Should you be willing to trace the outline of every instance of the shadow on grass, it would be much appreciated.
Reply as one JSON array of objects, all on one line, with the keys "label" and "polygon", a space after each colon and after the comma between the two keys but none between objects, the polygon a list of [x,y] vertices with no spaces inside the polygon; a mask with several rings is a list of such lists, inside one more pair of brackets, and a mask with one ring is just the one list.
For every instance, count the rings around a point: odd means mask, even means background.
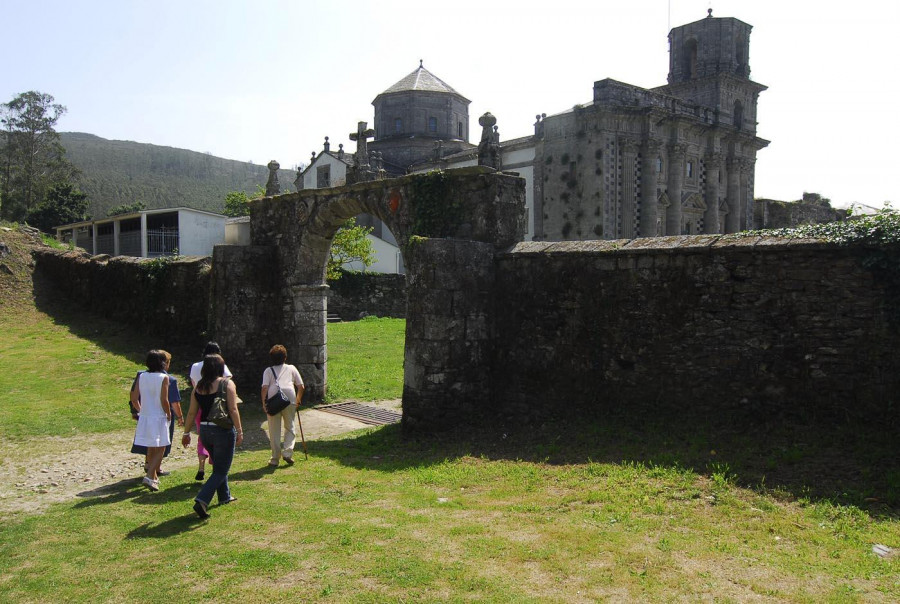
[{"label": "shadow on grass", "polygon": [[149,523],[145,523],[130,531],[125,537],[127,539],[163,539],[196,530],[206,524],[209,520],[201,519],[193,513],[175,517],[165,521],[153,524]]},{"label": "shadow on grass", "polygon": [[724,477],[735,484],[786,501],[801,499],[856,505],[874,517],[898,517],[900,502],[900,447],[892,431],[879,427],[802,425],[785,423],[754,425],[684,417],[647,419],[609,416],[601,418],[582,418],[551,421],[528,427],[491,429],[482,425],[428,436],[405,437],[397,424],[336,439],[310,442],[310,455],[332,458],[345,465],[388,472],[469,457],[493,460],[517,460],[548,464],[623,463],[686,469],[701,475]]}]

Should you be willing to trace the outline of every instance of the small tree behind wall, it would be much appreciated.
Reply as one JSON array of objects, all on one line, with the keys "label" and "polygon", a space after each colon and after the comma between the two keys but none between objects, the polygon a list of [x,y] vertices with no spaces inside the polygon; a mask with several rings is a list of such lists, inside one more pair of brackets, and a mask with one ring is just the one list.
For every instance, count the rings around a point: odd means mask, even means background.
[{"label": "small tree behind wall", "polygon": [[351,218],[339,228],[332,242],[326,273],[326,279],[331,280],[340,279],[342,266],[352,262],[360,262],[366,267],[371,266],[375,260],[375,253],[372,241],[366,236],[373,231],[371,227],[363,227],[356,224],[356,218]]}]

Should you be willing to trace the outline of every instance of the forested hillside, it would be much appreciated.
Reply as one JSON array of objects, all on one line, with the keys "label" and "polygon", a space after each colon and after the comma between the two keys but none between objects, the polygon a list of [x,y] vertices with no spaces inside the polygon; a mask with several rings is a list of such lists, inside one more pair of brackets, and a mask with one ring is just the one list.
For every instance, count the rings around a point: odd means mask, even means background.
[{"label": "forested hillside", "polygon": [[[81,172],[77,186],[88,195],[91,206],[90,214],[96,219],[105,217],[109,208],[143,201],[147,209],[186,207],[222,213],[226,194],[232,191],[242,191],[254,195],[258,186],[265,186],[268,175],[266,166],[225,159],[194,151],[127,141],[109,140],[87,133],[61,132],[60,136],[68,158]],[[282,193],[295,190],[292,184],[297,172],[283,169],[278,172]]]}]

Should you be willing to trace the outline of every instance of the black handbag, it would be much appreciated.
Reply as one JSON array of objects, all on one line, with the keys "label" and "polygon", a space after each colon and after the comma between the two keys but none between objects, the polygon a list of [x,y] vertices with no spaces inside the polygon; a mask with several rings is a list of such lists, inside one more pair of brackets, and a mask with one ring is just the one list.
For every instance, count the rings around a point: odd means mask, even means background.
[{"label": "black handbag", "polygon": [[278,383],[278,377],[275,373],[273,367],[269,367],[275,377],[275,384],[277,388],[277,393],[266,399],[266,411],[268,415],[273,416],[278,414],[291,404],[290,400],[281,389]]},{"label": "black handbag", "polygon": [[[129,410],[131,415],[134,420],[139,420],[139,413],[132,402],[129,397],[128,404]],[[131,390],[133,391],[137,388],[138,382],[139,377],[142,372],[138,371],[134,379]]]},{"label": "black handbag", "polygon": [[207,416],[206,421],[212,422],[217,426],[224,429],[230,429],[235,426],[228,410],[227,401],[227,386],[228,378],[223,378],[220,383],[218,390],[214,398]]}]

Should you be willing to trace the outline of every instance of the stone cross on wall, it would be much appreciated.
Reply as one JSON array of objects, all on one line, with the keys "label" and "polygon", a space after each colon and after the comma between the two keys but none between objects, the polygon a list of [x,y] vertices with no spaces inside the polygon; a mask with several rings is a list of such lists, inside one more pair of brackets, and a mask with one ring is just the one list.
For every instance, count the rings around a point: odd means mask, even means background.
[{"label": "stone cross on wall", "polygon": [[268,163],[269,176],[266,185],[266,196],[278,195],[280,192],[280,185],[278,179],[277,172],[281,165],[277,161],[273,160]]},{"label": "stone cross on wall", "polygon": [[357,142],[356,162],[359,168],[367,168],[369,165],[369,157],[367,147],[367,139],[375,137],[375,133],[373,129],[367,129],[367,122],[358,122],[357,132],[349,134],[350,140]]}]

